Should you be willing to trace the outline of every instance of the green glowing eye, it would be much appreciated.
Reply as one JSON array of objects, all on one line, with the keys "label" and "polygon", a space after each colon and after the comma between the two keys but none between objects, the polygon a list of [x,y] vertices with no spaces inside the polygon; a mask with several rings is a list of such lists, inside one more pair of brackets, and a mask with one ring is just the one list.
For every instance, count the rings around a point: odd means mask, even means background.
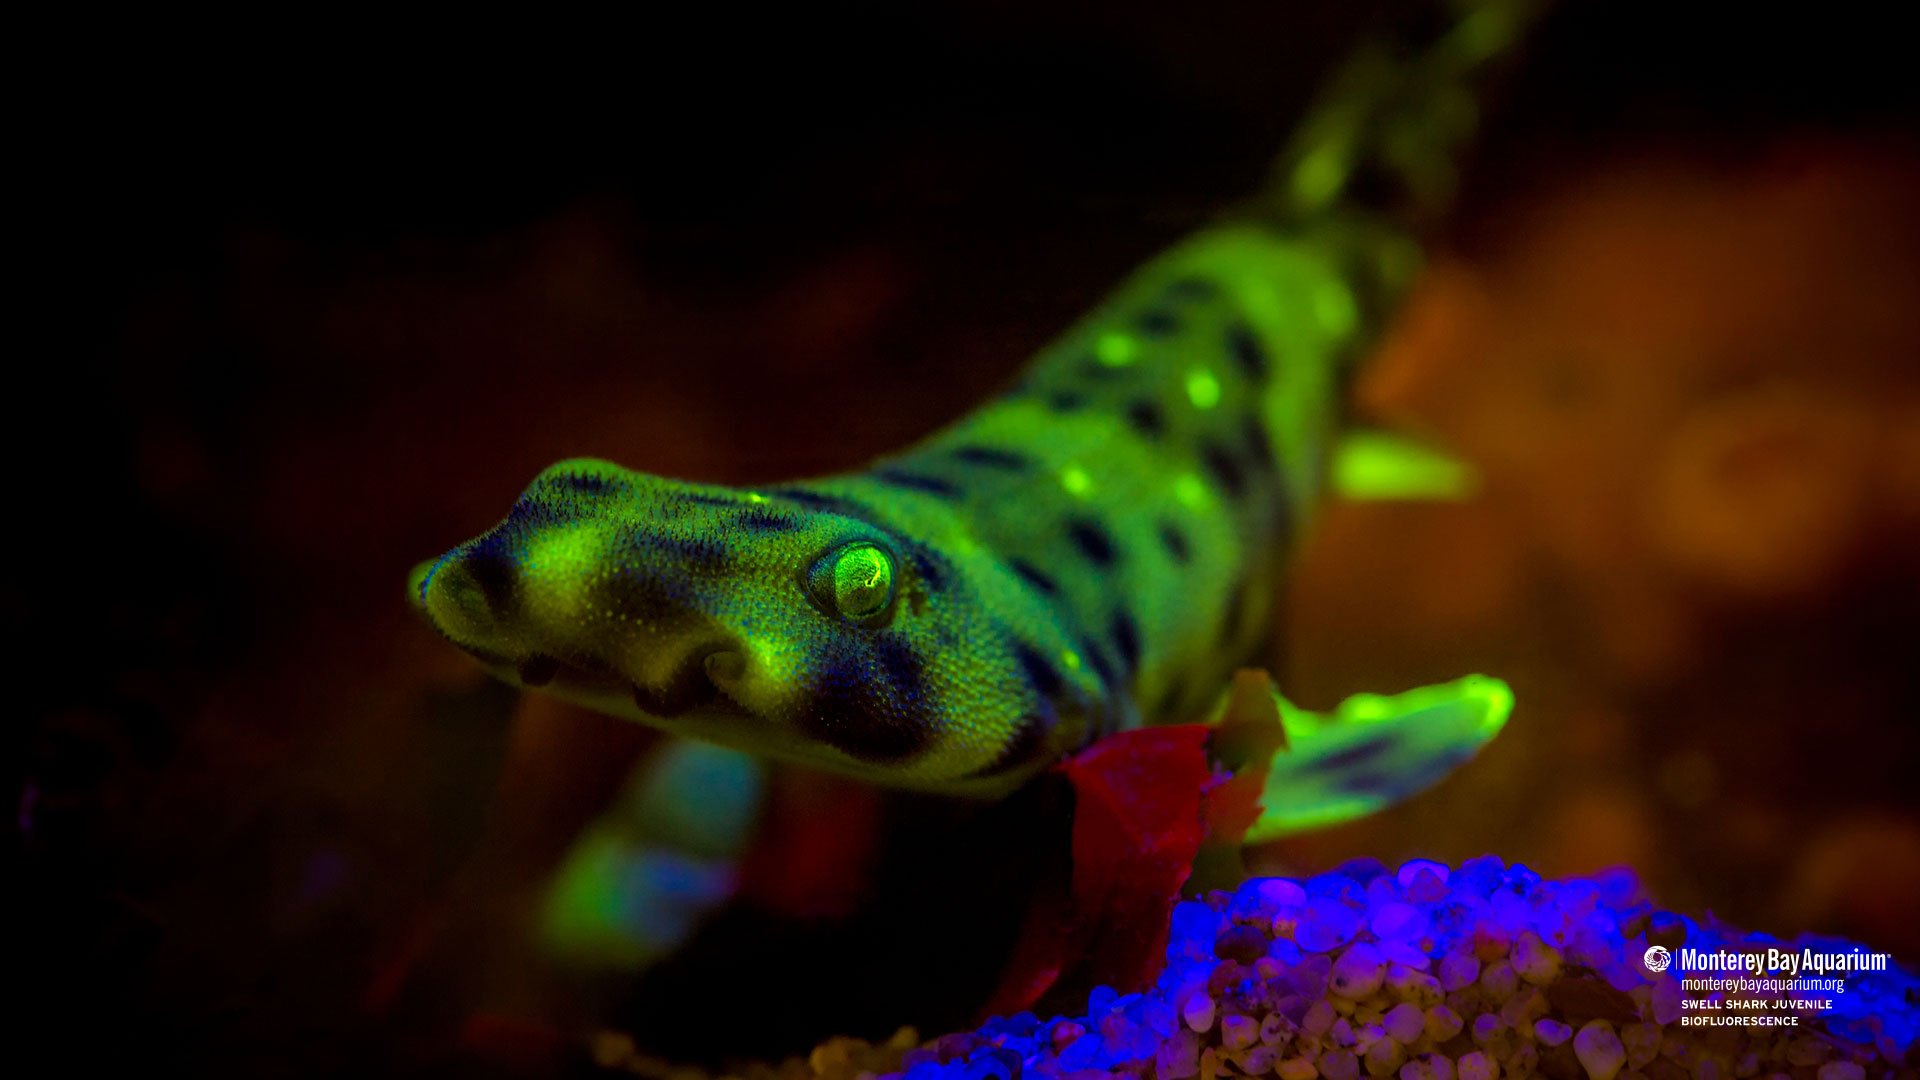
[{"label": "green glowing eye", "polygon": [[817,562],[809,575],[809,589],[821,604],[850,621],[865,622],[883,615],[891,606],[894,590],[894,566],[892,556],[882,548],[869,542],[857,541],[846,545],[830,553]]}]

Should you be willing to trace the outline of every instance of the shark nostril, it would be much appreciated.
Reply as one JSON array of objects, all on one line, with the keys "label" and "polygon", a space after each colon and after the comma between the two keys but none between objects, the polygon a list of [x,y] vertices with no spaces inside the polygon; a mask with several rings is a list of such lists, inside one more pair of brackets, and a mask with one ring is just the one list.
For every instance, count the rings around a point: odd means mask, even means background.
[{"label": "shark nostril", "polygon": [[673,717],[721,699],[720,681],[738,678],[744,673],[745,663],[740,653],[729,649],[717,649],[709,651],[696,650],[688,654],[664,682],[636,684],[633,692],[636,705],[644,712],[657,717]]},{"label": "shark nostril", "polygon": [[517,666],[517,676],[522,685],[529,687],[539,687],[550,683],[558,672],[559,662],[551,657],[536,655],[520,662]]},{"label": "shark nostril", "polygon": [[745,674],[745,661],[742,653],[734,650],[722,650],[706,654],[703,663],[707,676],[717,683],[737,681]]}]

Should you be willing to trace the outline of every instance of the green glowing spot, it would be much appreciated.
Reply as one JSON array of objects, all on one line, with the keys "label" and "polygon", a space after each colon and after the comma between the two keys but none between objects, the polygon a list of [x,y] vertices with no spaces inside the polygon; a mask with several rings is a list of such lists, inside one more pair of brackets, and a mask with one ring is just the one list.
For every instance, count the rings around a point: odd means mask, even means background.
[{"label": "green glowing spot", "polygon": [[1382,432],[1358,431],[1345,435],[1337,449],[1333,467],[1333,487],[1339,496],[1353,501],[1390,500],[1460,501],[1472,495],[1477,479],[1471,466],[1404,438]]},{"label": "green glowing spot", "polygon": [[875,618],[888,611],[894,596],[894,567],[892,555],[876,545],[862,540],[843,546],[820,560],[809,574],[809,587],[819,601],[846,619],[860,623]]},{"label": "green glowing spot", "polygon": [[760,493],[750,491],[745,493],[748,502],[752,504],[764,504],[769,501],[768,497]]},{"label": "green glowing spot", "polygon": [[1074,650],[1068,649],[1061,652],[1060,657],[1064,666],[1073,672],[1081,669],[1082,665],[1081,657]]},{"label": "green glowing spot", "polygon": [[1345,180],[1347,171],[1344,140],[1329,142],[1315,149],[1298,164],[1292,176],[1292,187],[1295,199],[1308,208],[1321,207],[1336,194]]},{"label": "green glowing spot", "polygon": [[531,539],[520,562],[521,579],[526,585],[526,602],[530,609],[552,618],[571,618],[580,614],[592,615],[596,611],[588,604],[594,569],[607,543],[604,528],[595,522],[583,522],[575,525],[547,528]]},{"label": "green glowing spot", "polygon": [[1313,292],[1313,304],[1315,315],[1321,326],[1331,336],[1344,337],[1353,331],[1358,319],[1357,305],[1349,288],[1342,281],[1328,280]]},{"label": "green glowing spot", "polygon": [[1197,368],[1188,373],[1185,383],[1188,398],[1196,408],[1204,410],[1211,409],[1218,405],[1222,392],[1219,380],[1209,369]]},{"label": "green glowing spot", "polygon": [[1175,495],[1179,501],[1190,508],[1199,509],[1207,505],[1209,492],[1206,483],[1196,474],[1190,472],[1181,474],[1175,481]]},{"label": "green glowing spot", "polygon": [[1132,336],[1117,332],[1106,332],[1099,337],[1095,346],[1095,356],[1102,365],[1110,367],[1123,367],[1132,364],[1138,357],[1138,343]]},{"label": "green glowing spot", "polygon": [[1077,497],[1086,497],[1092,492],[1094,484],[1092,479],[1086,470],[1077,465],[1068,465],[1061,470],[1060,477],[1062,487],[1070,494]]}]

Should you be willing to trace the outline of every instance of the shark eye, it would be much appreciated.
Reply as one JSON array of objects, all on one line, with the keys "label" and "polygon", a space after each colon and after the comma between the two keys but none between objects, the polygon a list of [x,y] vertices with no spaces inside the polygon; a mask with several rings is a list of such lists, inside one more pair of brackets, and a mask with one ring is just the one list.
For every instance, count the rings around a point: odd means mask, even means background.
[{"label": "shark eye", "polygon": [[892,556],[884,549],[870,542],[856,541],[833,550],[816,562],[808,576],[808,587],[818,603],[830,611],[852,622],[871,623],[890,610],[894,595],[895,568]]}]

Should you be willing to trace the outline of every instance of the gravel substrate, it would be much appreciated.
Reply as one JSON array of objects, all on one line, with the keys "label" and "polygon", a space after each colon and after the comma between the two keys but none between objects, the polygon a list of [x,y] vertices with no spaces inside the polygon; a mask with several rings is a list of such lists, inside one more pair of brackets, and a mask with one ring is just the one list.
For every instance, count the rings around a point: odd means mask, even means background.
[{"label": "gravel substrate", "polygon": [[[1920,1080],[1920,978],[1902,969],[1845,973],[1843,991],[1818,994],[1830,1007],[1750,1012],[1700,1007],[1729,994],[1701,994],[1685,1005],[1677,961],[1664,972],[1650,972],[1643,959],[1651,945],[1705,951],[1787,948],[1829,953],[1862,951],[1851,942],[1807,936],[1789,942],[1651,909],[1628,872],[1556,881],[1485,856],[1457,868],[1416,860],[1393,871],[1370,859],[1303,881],[1268,877],[1175,908],[1166,967],[1154,986],[1141,994],[1096,988],[1083,1015],[1043,1020],[1024,1012],[914,1048],[908,1030],[881,1045],[835,1038],[804,1059],[746,1070],[748,1080],[1093,1080],[1113,1076],[1180,1080],[1272,1075],[1284,1080],[1520,1080],[1537,1075],[1553,1080]],[[1685,1024],[1683,1019],[1770,1016],[1763,1026]],[[615,1054],[602,1063],[659,1076]]]},{"label": "gravel substrate", "polygon": [[[1262,878],[1175,908],[1166,969],[1154,987],[1136,995],[1094,990],[1084,1016],[1043,1021],[1029,1014],[991,1020],[976,1032],[946,1036],[908,1054],[886,1080],[1015,1080],[1021,1076],[1088,1080],[1114,1074],[1174,1080],[1273,1075],[1285,1080],[1492,1080],[1540,1075],[1555,1080],[1853,1080],[1920,1077],[1920,979],[1900,969],[1847,973],[1842,992],[1820,994],[1832,1007],[1747,1013],[1772,1017],[1767,1026],[1687,1026],[1682,1019],[1740,1014],[1684,1004],[1677,963],[1656,974],[1642,961],[1650,945],[1703,950],[1787,947],[1777,939],[1655,911],[1637,897],[1638,883],[1624,871],[1591,879],[1545,880],[1527,868],[1484,856],[1453,869],[1421,860],[1393,870],[1366,860],[1304,881]],[[1822,952],[1858,951],[1850,942],[1803,937],[1790,945]]]}]

